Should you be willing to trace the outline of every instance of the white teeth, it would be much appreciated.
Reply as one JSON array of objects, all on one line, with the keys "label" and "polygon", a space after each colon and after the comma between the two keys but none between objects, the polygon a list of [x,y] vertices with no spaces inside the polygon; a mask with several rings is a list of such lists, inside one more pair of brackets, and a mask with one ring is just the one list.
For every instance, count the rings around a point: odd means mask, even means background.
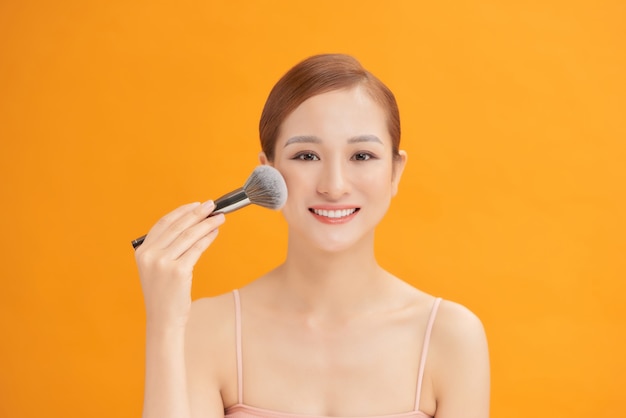
[{"label": "white teeth", "polygon": [[320,216],[322,216],[330,218],[339,218],[348,216],[352,214],[356,211],[356,207],[352,209],[334,210],[323,210],[313,209],[314,213]]}]

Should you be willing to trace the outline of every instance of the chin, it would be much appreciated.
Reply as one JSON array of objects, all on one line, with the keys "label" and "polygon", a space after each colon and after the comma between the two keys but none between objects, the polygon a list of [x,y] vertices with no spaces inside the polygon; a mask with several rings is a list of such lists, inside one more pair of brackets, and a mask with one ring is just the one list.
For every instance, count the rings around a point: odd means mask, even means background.
[{"label": "chin", "polygon": [[333,226],[305,223],[303,222],[299,228],[290,228],[290,238],[299,242],[298,247],[303,248],[309,248],[310,251],[330,254],[338,254],[348,252],[354,250],[359,251],[366,247],[370,249],[373,245],[375,224],[364,224],[360,222],[356,222],[351,225],[343,225]]},{"label": "chin", "polygon": [[336,243],[326,243],[323,245],[316,245],[315,248],[319,251],[323,253],[332,254],[339,254],[347,252],[351,250],[355,246],[348,243],[338,242]]},{"label": "chin", "polygon": [[357,237],[344,233],[342,234],[336,234],[335,236],[326,234],[322,236],[309,237],[308,244],[315,250],[323,253],[336,254],[344,253],[362,248],[369,243],[372,244],[373,239],[369,239],[369,234]]}]

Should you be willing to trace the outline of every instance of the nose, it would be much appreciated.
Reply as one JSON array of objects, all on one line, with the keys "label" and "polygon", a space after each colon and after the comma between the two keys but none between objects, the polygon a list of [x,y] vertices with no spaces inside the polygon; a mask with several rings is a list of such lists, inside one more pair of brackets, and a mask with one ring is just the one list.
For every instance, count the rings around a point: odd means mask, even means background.
[{"label": "nose", "polygon": [[350,193],[350,183],[346,168],[341,162],[336,161],[334,162],[327,162],[322,168],[318,182],[317,191],[331,200],[336,200],[340,198],[344,195]]}]

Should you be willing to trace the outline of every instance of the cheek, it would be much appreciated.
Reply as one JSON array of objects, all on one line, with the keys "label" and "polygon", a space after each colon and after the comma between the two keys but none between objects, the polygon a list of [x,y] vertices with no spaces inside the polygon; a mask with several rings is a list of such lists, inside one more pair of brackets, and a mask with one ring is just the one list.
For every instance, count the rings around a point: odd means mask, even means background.
[{"label": "cheek", "polygon": [[296,173],[287,171],[283,171],[282,174],[286,184],[289,189],[289,191],[293,191],[295,192],[302,183],[302,178]]},{"label": "cheek", "polygon": [[288,199],[287,203],[295,201],[291,198],[297,196],[309,190],[311,181],[311,176],[307,177],[302,173],[300,173],[296,170],[282,170],[281,173],[285,181],[288,191]]},{"label": "cheek", "polygon": [[361,170],[354,176],[360,187],[372,190],[379,190],[392,187],[392,175],[391,166],[386,164],[382,164],[367,170]]}]

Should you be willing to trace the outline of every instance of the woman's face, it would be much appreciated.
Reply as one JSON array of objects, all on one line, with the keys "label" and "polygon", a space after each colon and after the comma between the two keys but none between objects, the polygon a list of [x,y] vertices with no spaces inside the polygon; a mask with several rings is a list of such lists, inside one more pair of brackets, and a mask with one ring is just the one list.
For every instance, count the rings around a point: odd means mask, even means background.
[{"label": "woman's face", "polygon": [[[347,249],[364,239],[372,239],[375,227],[387,211],[391,198],[395,195],[406,159],[405,153],[401,151],[401,158],[393,159],[391,139],[388,132],[385,112],[361,87],[322,93],[306,100],[287,117],[281,126],[280,135],[277,139],[273,164],[285,178],[289,195],[282,212],[289,225],[291,239],[303,239],[319,249],[329,251],[339,251]],[[263,154],[260,161],[267,162]]]}]

